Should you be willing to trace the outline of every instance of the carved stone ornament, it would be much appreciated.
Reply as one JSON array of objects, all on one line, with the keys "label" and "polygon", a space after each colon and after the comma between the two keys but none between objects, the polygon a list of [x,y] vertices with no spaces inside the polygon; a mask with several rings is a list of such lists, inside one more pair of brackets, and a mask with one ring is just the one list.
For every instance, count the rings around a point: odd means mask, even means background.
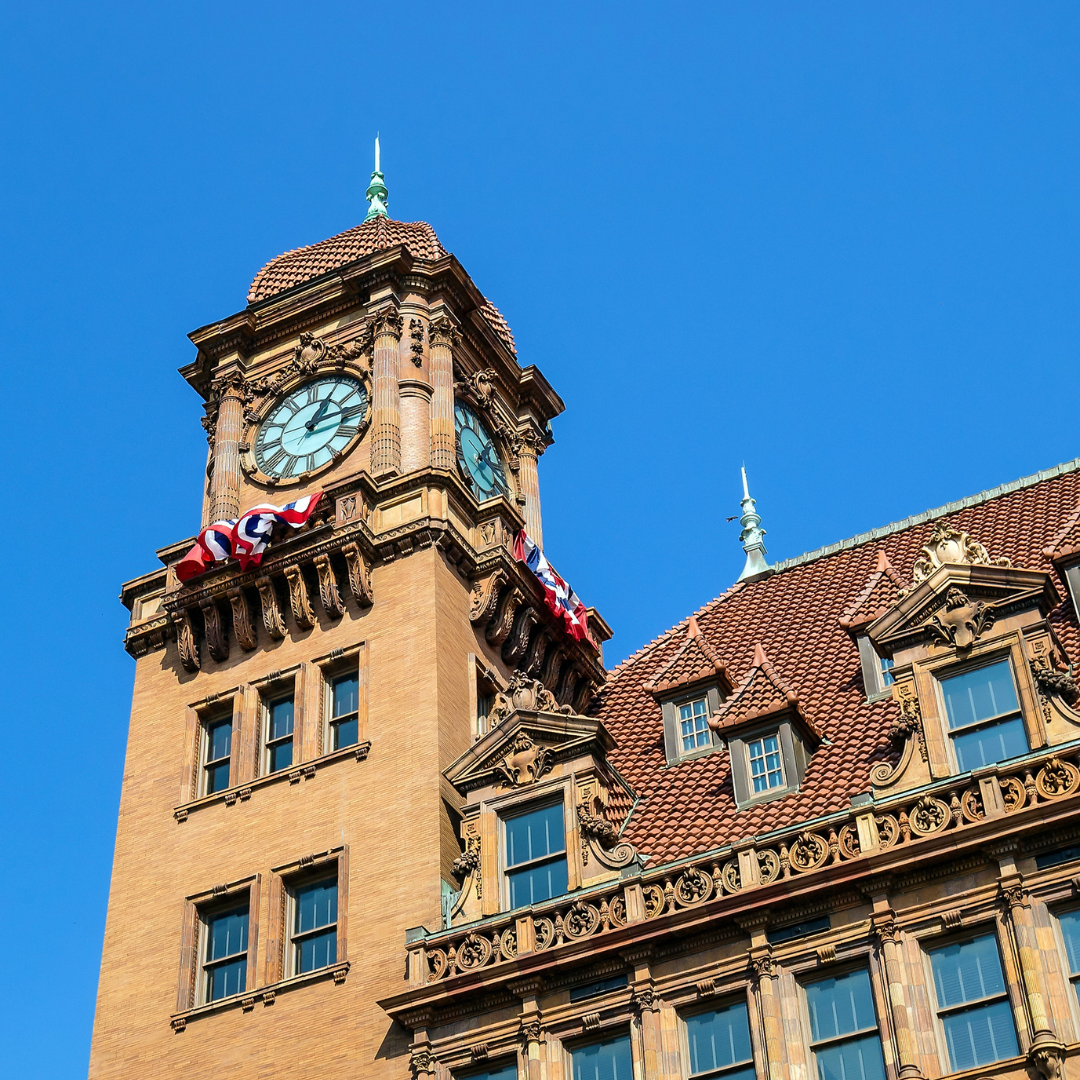
[{"label": "carved stone ornament", "polygon": [[364,557],[356,543],[352,543],[342,547],[342,554],[346,561],[350,589],[357,603],[362,607],[370,607],[373,603],[373,593],[369,568]]},{"label": "carved stone ornament", "polygon": [[324,554],[317,556],[314,560],[319,582],[320,600],[324,609],[330,618],[335,620],[341,618],[344,613],[344,606],[340,593],[335,572],[329,556]]},{"label": "carved stone ornament", "polygon": [[390,335],[400,340],[403,328],[403,319],[395,306],[389,305],[374,313],[372,322],[373,332],[376,337],[386,335]]},{"label": "carved stone ornament", "polygon": [[182,665],[187,672],[197,672],[201,666],[201,661],[190,612],[186,609],[172,615],[175,628],[179,654]]},{"label": "carved stone ornament", "polygon": [[417,367],[422,367],[423,362],[424,342],[425,335],[423,322],[416,318],[410,318],[409,326],[411,342],[410,347],[412,363]]},{"label": "carved stone ornament", "polygon": [[435,1068],[435,1059],[429,1048],[418,1048],[411,1051],[410,1060],[410,1068],[414,1077],[433,1072]]},{"label": "carved stone ornament", "polygon": [[310,601],[306,582],[300,568],[296,566],[286,567],[284,571],[289,588],[290,605],[294,619],[299,629],[304,630],[312,629],[316,621],[316,617]]},{"label": "carved stone ornament", "polygon": [[1010,567],[1012,563],[1006,558],[991,559],[985,547],[971,538],[967,533],[955,529],[944,523],[939,523],[934,528],[926,544],[922,549],[922,555],[914,562],[912,586],[901,594],[906,595],[944,564],[962,564]]},{"label": "carved stone ornament", "polygon": [[961,649],[969,648],[994,623],[996,604],[985,601],[972,601],[958,588],[954,586],[948,590],[944,608],[930,618],[926,625],[929,630],[945,644]]},{"label": "carved stone ornament", "polygon": [[484,409],[491,408],[494,396],[494,381],[497,373],[491,368],[486,368],[467,376],[463,379],[455,382],[454,388],[457,395],[469,397],[479,406]]},{"label": "carved stone ornament", "polygon": [[510,786],[515,787],[537,781],[552,767],[551,755],[548,748],[534,742],[527,732],[521,730],[515,738],[510,750],[497,766],[499,772],[503,774]]},{"label": "carved stone ornament", "polygon": [[238,587],[234,587],[227,592],[232,611],[234,633],[242,649],[250,652],[257,647],[257,634],[245,591]]},{"label": "carved stone ornament", "polygon": [[200,605],[203,616],[206,640],[211,656],[215,661],[222,662],[228,659],[229,653],[228,637],[220,611],[213,599],[206,599]]},{"label": "carved stone ornament", "polygon": [[651,988],[635,988],[632,992],[629,1004],[630,1009],[640,1016],[643,1011],[658,1012],[660,1007],[659,995]]},{"label": "carved stone ornament", "polygon": [[1033,1080],[1065,1080],[1065,1045],[1055,1040],[1037,1040],[1028,1053],[1028,1072]]},{"label": "carved stone ornament", "polygon": [[499,590],[508,580],[505,570],[498,568],[486,578],[474,582],[470,597],[470,621],[475,625],[485,623],[494,613],[497,606]]},{"label": "carved stone ornament", "polygon": [[775,966],[773,958],[768,955],[759,957],[751,958],[750,963],[751,970],[755,979],[760,980],[763,978],[772,978],[775,974]]},{"label": "carved stone ornament", "polygon": [[569,706],[561,706],[553,695],[539,679],[531,678],[521,670],[515,670],[511,676],[506,690],[497,693],[489,714],[489,723],[493,727],[503,721],[518,709],[531,711],[568,714],[572,711]]},{"label": "carved stone ornament", "polygon": [[539,1042],[541,1037],[542,1029],[542,1024],[539,1017],[535,1017],[529,1020],[522,1020],[520,1030],[521,1038],[526,1044]]},{"label": "carved stone ornament", "polygon": [[256,585],[259,592],[264,629],[273,640],[282,640],[287,632],[278,601],[277,593],[270,576],[264,576],[256,579]]},{"label": "carved stone ornament", "polygon": [[428,329],[429,341],[432,346],[443,346],[451,348],[460,343],[461,337],[460,329],[448,315],[442,313],[430,322]]},{"label": "carved stone ornament", "polygon": [[1039,667],[1032,661],[1032,673],[1040,690],[1046,695],[1059,697],[1070,705],[1074,705],[1080,697],[1080,688],[1071,674],[1065,671],[1059,671],[1046,667]]},{"label": "carved stone ornament", "polygon": [[589,849],[600,863],[610,869],[618,869],[630,864],[636,856],[634,846],[627,842],[619,843],[619,832],[613,824],[601,815],[592,813],[586,803],[582,802],[577,807],[577,814],[582,843],[583,862],[587,865]]}]

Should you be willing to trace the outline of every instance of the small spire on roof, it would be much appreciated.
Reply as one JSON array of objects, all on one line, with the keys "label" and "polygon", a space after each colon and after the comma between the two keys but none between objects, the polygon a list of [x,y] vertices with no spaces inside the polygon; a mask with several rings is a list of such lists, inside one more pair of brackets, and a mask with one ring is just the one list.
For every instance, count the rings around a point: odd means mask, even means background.
[{"label": "small spire on roof", "polygon": [[767,573],[770,569],[765,559],[767,552],[763,542],[766,531],[760,528],[761,519],[755,510],[756,501],[750,496],[745,468],[742,466],[742,482],[744,495],[741,504],[742,514],[739,521],[743,527],[739,538],[747,554],[746,563],[737,581],[743,581]]},{"label": "small spire on roof", "polygon": [[369,203],[369,209],[365,217],[365,222],[380,216],[388,218],[388,190],[384,182],[384,176],[380,168],[380,146],[378,133],[375,140],[375,167],[371,177],[371,182],[366,192],[366,196]]}]

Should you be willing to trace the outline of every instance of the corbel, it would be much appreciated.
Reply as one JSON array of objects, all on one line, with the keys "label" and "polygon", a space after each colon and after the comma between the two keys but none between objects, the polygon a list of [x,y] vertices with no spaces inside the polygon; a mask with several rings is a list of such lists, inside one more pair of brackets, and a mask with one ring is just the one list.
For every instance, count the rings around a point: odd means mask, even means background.
[{"label": "corbel", "polygon": [[314,562],[318,575],[320,598],[323,608],[332,619],[340,619],[344,613],[344,606],[340,593],[335,572],[328,555],[324,554],[315,557]]},{"label": "corbel", "polygon": [[172,614],[181,663],[184,669],[189,672],[194,672],[199,670],[201,666],[201,661],[190,612],[187,608]]},{"label": "corbel", "polygon": [[543,666],[546,650],[553,639],[545,628],[541,627],[531,638],[525,656],[519,668],[535,678]]},{"label": "corbel", "polygon": [[564,659],[562,652],[553,642],[552,646],[548,648],[539,678],[542,683],[550,689],[557,685],[560,672]]},{"label": "corbel", "polygon": [[567,704],[573,700],[575,690],[581,674],[573,664],[564,665],[557,688],[554,692],[556,698],[560,704]]},{"label": "corbel", "polygon": [[315,625],[316,617],[310,602],[307,586],[300,567],[294,565],[285,568],[284,572],[289,588],[290,605],[293,617],[299,629],[304,630],[310,629]]},{"label": "corbel", "polygon": [[496,613],[487,627],[485,634],[487,642],[494,647],[500,647],[506,640],[510,633],[517,610],[525,599],[517,588],[512,587],[507,590],[498,606]]},{"label": "corbel", "polygon": [[539,621],[539,616],[534,609],[531,604],[524,604],[519,607],[510,633],[502,648],[502,657],[509,667],[513,668],[525,653],[532,630]]},{"label": "corbel", "polygon": [[203,616],[206,640],[211,656],[215,661],[222,662],[228,659],[229,653],[228,639],[219,608],[213,598],[209,598],[202,601],[200,605]]},{"label": "corbel", "polygon": [[276,588],[269,576],[263,576],[256,579],[256,584],[260,597],[263,625],[265,630],[273,640],[282,640],[287,632],[279,604]]},{"label": "corbel", "polygon": [[470,609],[469,614],[470,622],[475,625],[481,625],[485,623],[494,615],[497,605],[500,588],[508,581],[506,571],[500,567],[494,571],[486,578],[476,581],[473,585],[470,597]]},{"label": "corbel", "polygon": [[228,590],[227,595],[231,605],[233,620],[233,627],[236,638],[242,649],[249,652],[257,647],[257,635],[246,595],[242,589],[238,586]]},{"label": "corbel", "polygon": [[362,607],[370,607],[373,603],[373,592],[369,568],[365,559],[356,542],[345,545],[342,549],[342,554],[346,561],[350,589],[358,605]]}]

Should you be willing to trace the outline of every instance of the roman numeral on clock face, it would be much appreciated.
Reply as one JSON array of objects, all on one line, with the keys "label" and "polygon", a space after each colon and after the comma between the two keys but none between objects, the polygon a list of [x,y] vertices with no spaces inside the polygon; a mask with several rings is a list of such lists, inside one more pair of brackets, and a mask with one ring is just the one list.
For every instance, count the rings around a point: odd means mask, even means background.
[{"label": "roman numeral on clock face", "polygon": [[265,472],[270,475],[280,472],[279,466],[290,456],[280,447],[275,454],[265,463],[264,468]]}]

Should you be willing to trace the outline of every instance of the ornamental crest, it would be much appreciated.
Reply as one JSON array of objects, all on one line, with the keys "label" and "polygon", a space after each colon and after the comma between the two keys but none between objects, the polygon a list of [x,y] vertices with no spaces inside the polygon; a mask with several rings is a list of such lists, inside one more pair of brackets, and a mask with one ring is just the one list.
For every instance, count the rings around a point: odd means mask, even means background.
[{"label": "ornamental crest", "polygon": [[958,587],[954,586],[948,590],[944,608],[930,618],[926,625],[929,630],[944,643],[960,649],[968,648],[988,629],[993,625],[996,604],[985,601],[972,601]]},{"label": "ornamental crest", "polygon": [[552,766],[549,748],[536,743],[524,730],[518,732],[507,754],[497,765],[498,771],[504,775],[511,786],[517,786],[538,781]]},{"label": "ornamental crest", "polygon": [[922,554],[913,565],[913,580],[911,588],[905,594],[912,590],[944,564],[961,564],[1011,567],[1011,561],[1006,558],[991,559],[985,547],[966,534],[942,522],[935,526],[922,550]]}]

